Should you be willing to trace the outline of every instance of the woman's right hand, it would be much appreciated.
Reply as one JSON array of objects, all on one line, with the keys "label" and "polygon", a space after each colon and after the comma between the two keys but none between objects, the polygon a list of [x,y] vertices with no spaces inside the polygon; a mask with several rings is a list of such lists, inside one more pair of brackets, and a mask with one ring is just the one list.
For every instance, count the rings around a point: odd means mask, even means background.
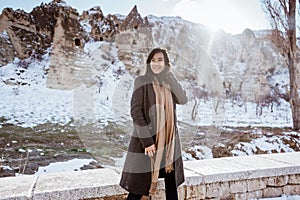
[{"label": "woman's right hand", "polygon": [[147,154],[150,158],[151,157],[156,153],[156,149],[155,144],[154,144],[150,146],[145,148],[145,154],[147,157]]}]

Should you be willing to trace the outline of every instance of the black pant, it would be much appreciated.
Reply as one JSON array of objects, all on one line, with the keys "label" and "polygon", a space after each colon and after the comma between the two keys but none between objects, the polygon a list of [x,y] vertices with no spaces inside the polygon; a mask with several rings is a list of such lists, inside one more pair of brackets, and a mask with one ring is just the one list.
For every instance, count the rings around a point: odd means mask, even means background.
[{"label": "black pant", "polygon": [[[166,173],[164,174],[165,190],[166,200],[178,200],[178,194],[175,179],[175,175],[174,170],[170,173]],[[143,195],[136,194],[130,193],[129,193],[127,197],[127,200],[139,200],[141,199]]]}]

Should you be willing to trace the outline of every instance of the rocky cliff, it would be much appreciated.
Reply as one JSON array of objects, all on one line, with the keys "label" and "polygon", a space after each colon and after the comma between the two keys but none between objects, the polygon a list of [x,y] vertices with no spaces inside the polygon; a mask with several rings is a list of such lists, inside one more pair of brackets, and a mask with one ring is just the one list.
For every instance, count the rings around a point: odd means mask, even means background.
[{"label": "rocky cliff", "polygon": [[87,11],[84,11],[81,16],[74,8],[68,6],[63,0],[55,0],[47,4],[42,4],[33,9],[29,14],[21,10],[14,10],[10,8],[4,9],[0,17],[0,40],[2,45],[0,49],[1,60],[0,61],[0,67],[13,61],[16,57],[22,60],[34,55],[42,55],[51,47],[51,62],[49,70],[48,83],[49,87],[55,88],[68,89],[74,88],[74,83],[76,86],[76,80],[74,80],[75,67],[73,66],[75,58],[80,54],[84,44],[90,41],[101,41],[114,42],[115,36],[121,32],[131,30],[135,30],[139,28],[149,26],[148,18],[142,18],[138,12],[136,5],[126,17],[112,15],[104,16],[100,7],[94,7]]},{"label": "rocky cliff", "polygon": [[96,65],[102,65],[93,62],[93,57],[84,51],[85,44],[92,42],[102,42],[108,45],[102,45],[103,61],[112,63],[116,60],[110,56],[110,45],[114,45],[118,50],[118,59],[124,63],[128,72],[132,75],[143,73],[146,56],[151,48],[161,46],[168,49],[174,66],[174,71],[180,80],[189,80],[194,91],[194,98],[198,98],[200,92],[201,94],[218,95],[226,93],[229,98],[246,101],[265,101],[271,94],[271,88],[276,86],[283,90],[287,87],[286,82],[278,83],[271,82],[272,76],[284,67],[284,61],[271,42],[267,39],[265,34],[257,34],[250,30],[245,30],[241,35],[231,35],[221,31],[213,32],[201,25],[188,22],[177,17],[164,17],[158,18],[154,16],[141,17],[136,6],[125,16],[109,14],[105,17],[100,7],[94,7],[84,12],[80,15],[77,10],[69,6],[62,0],[54,0],[48,4],[42,4],[28,13],[21,10],[4,9],[0,17],[0,40],[2,45],[0,49],[0,67],[12,62],[16,58],[23,60],[32,56],[39,57],[47,51],[51,51],[50,65],[47,71],[47,84],[48,88],[65,89],[72,89],[82,82],[88,85],[95,83],[96,79],[95,71],[99,70]]},{"label": "rocky cliff", "polygon": [[66,52],[72,51],[74,46],[83,46],[85,42],[92,40],[97,41],[114,41],[114,36],[121,31],[131,30],[150,25],[146,18],[142,18],[138,12],[136,5],[126,17],[112,15],[104,16],[100,8],[101,7],[94,7],[87,11],[84,11],[80,16],[77,11],[77,10],[69,6],[62,0],[54,0],[48,4],[42,4],[36,7],[29,13],[27,13],[22,10],[14,10],[10,8],[4,9],[0,17],[0,25],[1,39],[3,46],[1,46],[1,59],[0,64],[2,66],[12,61],[15,56],[21,59],[27,58],[34,53],[45,54],[45,50],[51,46],[55,39],[63,39],[63,47]]}]

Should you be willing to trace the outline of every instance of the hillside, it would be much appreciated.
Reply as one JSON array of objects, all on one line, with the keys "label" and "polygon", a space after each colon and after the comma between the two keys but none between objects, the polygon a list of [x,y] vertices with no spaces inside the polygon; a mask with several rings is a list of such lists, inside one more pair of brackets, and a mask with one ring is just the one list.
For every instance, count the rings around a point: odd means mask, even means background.
[{"label": "hillside", "polygon": [[[94,109],[93,119],[100,121],[115,120],[110,118],[114,115],[118,116],[120,112],[112,114],[111,104],[122,109],[127,107],[131,92],[127,90],[126,94],[118,93],[124,91],[121,87],[130,89],[135,76],[143,73],[146,55],[152,47],[161,46],[168,49],[172,60],[173,70],[188,91],[190,101],[181,116],[196,124],[211,125],[214,121],[211,117],[216,116],[222,120],[216,123],[232,126],[271,126],[275,124],[280,127],[291,126],[291,120],[289,104],[280,98],[275,91],[286,92],[288,88],[288,72],[284,65],[283,59],[268,39],[266,34],[258,34],[248,29],[242,35],[231,35],[222,31],[212,32],[207,28],[199,24],[194,24],[177,17],[161,17],[149,16],[142,18],[135,7],[130,12],[127,16],[111,15],[104,16],[99,6],[95,7],[79,15],[77,11],[62,1],[57,0],[47,4],[42,4],[28,13],[20,10],[4,9],[0,18],[0,38],[3,43],[1,50],[1,90],[4,94],[0,113],[3,120],[24,126],[28,126],[49,121],[67,123],[76,116],[78,109],[74,107],[80,97],[81,85],[87,86],[87,91],[92,95],[90,109]],[[214,101],[221,103],[220,110],[213,114]],[[126,114],[126,108],[122,113]]]},{"label": "hillside", "polygon": [[[189,99],[188,104],[178,107],[178,120],[180,131],[183,135],[183,142],[186,149],[185,159],[192,159],[213,156],[204,154],[207,150],[211,154],[211,149],[203,149],[198,140],[204,138],[206,142],[219,145],[229,144],[230,140],[221,136],[221,132],[232,133],[232,137],[241,134],[253,134],[243,143],[236,140],[227,153],[234,155],[248,155],[258,153],[286,152],[299,149],[299,133],[291,132],[287,130],[279,133],[277,128],[292,127],[291,105],[280,97],[287,93],[289,86],[289,75],[283,58],[268,38],[268,31],[263,30],[254,32],[248,28],[240,35],[231,35],[221,30],[213,32],[203,25],[189,22],[177,17],[140,16],[136,6],[125,16],[108,14],[104,16],[100,7],[94,7],[81,14],[61,0],[55,0],[48,4],[42,4],[28,13],[21,10],[4,9],[0,17],[0,90],[1,94],[0,111],[0,130],[7,130],[7,126],[22,127],[26,131],[46,124],[56,124],[76,130],[84,146],[96,150],[93,142],[103,140],[103,130],[113,143],[106,148],[108,149],[116,145],[123,145],[116,154],[121,155],[132,129],[132,124],[129,112],[129,105],[135,77],[144,73],[145,60],[150,50],[158,46],[167,48],[170,54],[173,71],[187,92]],[[277,130],[276,137],[272,135],[272,131],[261,131],[260,126]],[[51,131],[64,133],[68,128],[55,129],[50,125]],[[103,152],[93,154],[101,157]],[[41,128],[40,132],[47,132]],[[273,144],[272,148],[267,144]]]}]

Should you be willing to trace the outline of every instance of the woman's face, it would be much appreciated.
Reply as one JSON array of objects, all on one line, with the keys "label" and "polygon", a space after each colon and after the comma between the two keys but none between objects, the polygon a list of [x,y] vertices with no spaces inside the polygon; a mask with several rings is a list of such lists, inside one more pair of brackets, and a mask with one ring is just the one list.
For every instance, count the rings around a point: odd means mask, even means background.
[{"label": "woman's face", "polygon": [[150,66],[153,72],[153,73],[158,74],[162,72],[164,70],[165,66],[165,62],[163,53],[155,53],[153,57],[150,62]]}]

